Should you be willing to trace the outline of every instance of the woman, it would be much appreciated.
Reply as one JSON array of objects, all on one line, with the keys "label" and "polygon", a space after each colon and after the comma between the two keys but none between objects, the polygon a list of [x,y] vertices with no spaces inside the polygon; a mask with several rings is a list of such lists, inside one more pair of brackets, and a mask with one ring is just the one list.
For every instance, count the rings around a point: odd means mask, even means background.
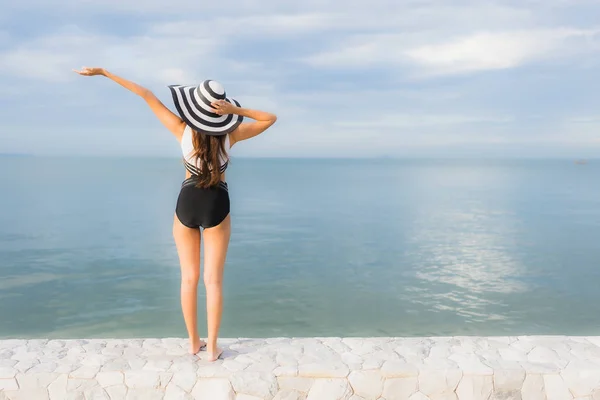
[{"label": "woman", "polygon": [[[176,205],[173,226],[173,233],[181,268],[181,306],[190,342],[190,353],[195,354],[205,347],[210,361],[216,361],[224,350],[216,346],[222,313],[222,289],[223,273],[230,236],[230,206],[225,175],[229,149],[238,142],[257,136],[276,122],[276,116],[270,113],[242,108],[237,101],[228,99],[222,86],[214,81],[205,81],[197,87],[175,85],[169,87],[179,115],[173,113],[149,90],[100,68],[84,68],[76,72],[84,76],[105,76],[143,98],[157,117],[181,144],[186,174]],[[200,340],[197,327],[197,289],[200,273],[200,250],[201,238],[204,243],[204,282],[207,294],[207,319],[208,331],[207,342]],[[241,123],[244,117],[255,119],[250,123]]]}]

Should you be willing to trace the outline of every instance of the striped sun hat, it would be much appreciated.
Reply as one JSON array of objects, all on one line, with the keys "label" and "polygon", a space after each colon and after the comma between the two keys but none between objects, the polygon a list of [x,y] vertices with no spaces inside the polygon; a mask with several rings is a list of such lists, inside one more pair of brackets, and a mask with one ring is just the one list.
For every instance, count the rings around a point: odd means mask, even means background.
[{"label": "striped sun hat", "polygon": [[226,97],[226,92],[221,84],[213,80],[205,80],[200,85],[196,86],[172,85],[168,86],[171,91],[174,102],[180,116],[193,130],[209,135],[219,136],[232,132],[243,120],[242,116],[233,114],[219,115],[212,111],[211,103],[218,100],[224,100],[239,107],[241,105],[234,99],[230,99]]}]

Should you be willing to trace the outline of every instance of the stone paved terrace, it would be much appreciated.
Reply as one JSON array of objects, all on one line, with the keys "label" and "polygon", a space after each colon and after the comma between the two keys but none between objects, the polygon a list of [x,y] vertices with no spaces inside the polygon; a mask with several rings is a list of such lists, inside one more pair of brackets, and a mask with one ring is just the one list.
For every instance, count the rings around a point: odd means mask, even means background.
[{"label": "stone paved terrace", "polygon": [[261,399],[293,400],[380,399],[390,400],[513,399],[533,400],[576,399],[600,400],[600,337],[533,337],[366,338],[313,338],[241,339],[223,340],[219,343],[226,349],[224,360],[211,363],[186,353],[187,343],[184,339],[74,340],[0,340],[0,400],[44,400],[136,399],[143,400],[166,399],[252,400]]}]

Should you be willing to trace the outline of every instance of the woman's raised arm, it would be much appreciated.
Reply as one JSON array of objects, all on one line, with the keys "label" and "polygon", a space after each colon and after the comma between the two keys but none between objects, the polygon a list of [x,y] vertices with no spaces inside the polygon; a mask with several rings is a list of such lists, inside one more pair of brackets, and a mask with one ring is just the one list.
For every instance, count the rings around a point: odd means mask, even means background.
[{"label": "woman's raised arm", "polygon": [[164,126],[180,141],[186,124],[182,120],[182,119],[169,110],[151,91],[135,83],[113,74],[102,68],[92,68],[84,67],[80,70],[73,70],[77,73],[83,76],[95,76],[97,75],[104,76],[110,79],[144,99],[154,113]]}]

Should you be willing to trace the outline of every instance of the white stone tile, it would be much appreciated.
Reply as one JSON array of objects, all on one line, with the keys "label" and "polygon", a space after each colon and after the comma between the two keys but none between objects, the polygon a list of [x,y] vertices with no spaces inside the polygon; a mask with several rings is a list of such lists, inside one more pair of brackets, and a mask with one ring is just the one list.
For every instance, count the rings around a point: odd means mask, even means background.
[{"label": "white stone tile", "polygon": [[147,338],[149,339],[144,339],[142,346],[144,348],[162,347],[162,343],[161,339],[153,338]]},{"label": "white stone tile", "polygon": [[165,372],[169,370],[172,364],[172,362],[167,360],[148,360],[144,365],[142,369],[143,370],[153,371],[160,372]]},{"label": "white stone tile", "polygon": [[165,389],[170,382],[173,376],[173,372],[160,372],[159,375],[159,385],[156,387],[160,389]]},{"label": "white stone tile", "polygon": [[462,377],[462,370],[449,369],[451,370],[421,370],[418,378],[419,384],[419,391],[428,396],[429,396],[454,392],[458,385]]},{"label": "white stone tile", "polygon": [[197,376],[203,378],[222,378],[231,376],[231,371],[227,370],[222,365],[222,361],[221,363],[211,362],[212,363],[202,364],[203,365],[198,364]]},{"label": "white stone tile", "polygon": [[69,374],[69,377],[77,379],[93,379],[97,374],[100,370],[100,366],[81,366],[81,367],[74,371]]},{"label": "white stone tile", "polygon": [[283,344],[277,347],[277,355],[288,356],[296,359],[301,356],[303,352],[303,348],[300,346],[295,346],[288,343],[287,344]]},{"label": "white stone tile", "polygon": [[129,364],[126,360],[121,359],[118,359],[108,362],[100,368],[100,371],[124,371],[131,370],[131,368]]},{"label": "white stone tile", "polygon": [[[452,393],[447,393],[439,394],[428,396],[430,400],[459,400],[458,397],[455,392],[450,392]],[[505,400],[515,400],[517,399],[512,399],[508,398],[510,399],[502,399]]]},{"label": "white stone tile", "polygon": [[253,396],[269,398],[274,396],[278,390],[277,379],[272,374],[249,372],[243,371],[230,376],[230,381],[236,393],[241,393],[253,395]]},{"label": "white stone tile", "polygon": [[362,357],[358,355],[354,354],[350,352],[345,352],[340,355],[342,361],[347,364],[353,364],[351,363],[358,364],[362,364],[364,361]]},{"label": "white stone tile", "polygon": [[424,344],[420,344],[420,345],[412,347],[412,346],[403,345],[396,348],[395,351],[396,353],[408,361],[414,363],[422,363],[429,355],[429,347],[425,346]]},{"label": "white stone tile", "polygon": [[535,345],[531,340],[526,339],[518,338],[518,340],[510,344],[510,348],[522,353],[527,353],[532,350]]},{"label": "white stone tile", "polygon": [[522,396],[520,388],[519,390],[511,391],[505,392],[507,391],[496,391],[491,395],[490,400],[525,400]]},{"label": "white stone tile", "polygon": [[[355,370],[359,369],[368,370],[379,370],[383,364],[384,362],[383,360],[371,359],[366,359],[360,368],[356,368]],[[350,364],[353,365],[360,365],[358,364]]]},{"label": "white stone tile", "polygon": [[99,387],[96,387],[91,389],[84,392],[84,396],[86,400],[111,400],[109,395],[108,394],[103,388]]},{"label": "white stone tile", "polygon": [[405,378],[389,378],[385,380],[384,385],[382,396],[387,400],[404,400],[408,398],[412,395],[417,392],[418,388],[418,379],[415,377],[407,377]]},{"label": "white stone tile", "polygon": [[193,398],[191,394],[186,392],[178,386],[172,383],[170,383],[167,387],[165,391],[165,393],[164,400],[193,400]]},{"label": "white stone tile", "polygon": [[0,348],[8,348],[8,349],[17,347],[21,346],[25,346],[27,345],[27,341],[22,339],[7,339],[5,340],[0,340]]},{"label": "white stone tile", "polygon": [[560,373],[561,368],[555,364],[543,363],[532,363],[527,361],[525,362],[520,362],[520,363],[527,374],[551,374]]},{"label": "white stone tile", "polygon": [[22,389],[17,391],[10,391],[4,392],[6,396],[9,400],[49,400],[48,394],[47,390],[43,389]]},{"label": "white stone tile", "polygon": [[384,378],[393,378],[416,377],[419,373],[418,366],[416,365],[403,362],[392,361],[388,361],[383,364],[381,371]]},{"label": "white stone tile", "polygon": [[164,392],[160,390],[148,388],[134,388],[136,389],[129,388],[126,395],[125,400],[164,400]]},{"label": "white stone tile", "polygon": [[7,379],[14,378],[18,372],[18,370],[14,368],[10,367],[0,367],[0,379]]},{"label": "white stone tile", "polygon": [[277,377],[288,376],[293,377],[298,375],[298,367],[296,366],[280,366],[273,371],[273,374]]},{"label": "white stone tile", "polygon": [[195,372],[174,372],[171,381],[172,384],[174,384],[186,392],[191,392],[194,386],[198,380],[198,378]]},{"label": "white stone tile", "polygon": [[464,375],[493,375],[493,370],[482,362],[478,357],[472,354],[454,354],[448,358],[457,363],[459,367],[462,371]]},{"label": "white stone tile", "polygon": [[409,397],[409,400],[431,400],[429,397],[420,392],[418,392]]},{"label": "white stone tile", "polygon": [[51,363],[45,362],[47,363],[41,363],[33,366],[32,368],[27,371],[28,374],[39,373],[50,373],[55,372],[55,371],[58,366],[56,363]]},{"label": "white stone tile", "polygon": [[0,379],[0,391],[7,391],[18,390],[19,388],[18,384],[15,378],[10,378],[6,379]]},{"label": "white stone tile", "polygon": [[315,381],[316,380],[312,378],[296,377],[278,377],[278,385],[281,390],[289,390],[296,391],[304,393],[308,393]]},{"label": "white stone tile", "polygon": [[576,397],[588,396],[594,391],[600,388],[600,368],[590,362],[572,361],[567,368],[560,373],[565,383],[573,395]]},{"label": "white stone tile", "polygon": [[365,398],[366,399],[371,399],[376,400],[382,395],[384,378],[383,378],[380,371],[354,371],[349,374],[348,380],[355,394]]},{"label": "white stone tile", "polygon": [[63,349],[73,345],[74,341],[72,340],[49,340],[46,345],[45,347],[49,348],[58,349]]},{"label": "white stone tile", "polygon": [[299,376],[313,377],[318,378],[343,378],[347,377],[349,373],[349,368],[345,364],[339,363],[332,364],[328,363],[313,363],[300,365],[299,364],[298,371]]},{"label": "white stone tile", "polygon": [[432,359],[428,358],[420,368],[421,371],[426,370],[460,370],[459,365],[454,361],[447,359]]},{"label": "white stone tile", "polygon": [[456,393],[461,400],[474,399],[488,399],[491,395],[493,391],[493,376],[475,375],[463,376],[456,389]]},{"label": "white stone tile", "polygon": [[94,379],[86,379],[68,378],[67,383],[67,393],[81,392],[82,393],[87,390],[91,389],[97,386],[99,386],[98,382]]},{"label": "white stone tile", "polygon": [[[275,369],[279,367],[279,365],[272,361],[258,361],[249,365],[241,364],[245,366],[244,367],[243,371],[254,372],[268,373],[272,373]],[[224,364],[223,363],[223,367],[226,368]]]},{"label": "white stone tile", "polygon": [[179,360],[174,360],[174,361],[169,370],[171,372],[191,372],[195,374],[198,370],[198,366],[194,360],[189,360],[185,361]]},{"label": "white stone tile", "polygon": [[48,387],[48,391],[50,400],[61,400],[67,397],[67,388],[68,378],[66,374],[62,374],[57,377],[57,379],[50,383]]},{"label": "white stone tile", "polygon": [[238,394],[235,399],[236,400],[264,400],[264,398],[253,396],[245,394]]},{"label": "white stone tile", "polygon": [[160,376],[158,372],[154,371],[124,371],[124,381],[126,386],[131,389],[144,388],[152,388],[157,387],[160,383]]},{"label": "white stone tile", "polygon": [[104,388],[111,400],[121,400],[125,399],[127,391],[128,391],[127,387],[123,384],[123,385],[112,386]]},{"label": "white stone tile", "polygon": [[331,400],[348,400],[352,395],[352,390],[349,383],[346,379],[318,379],[314,384],[308,393],[307,400],[322,400],[326,399]]},{"label": "white stone tile", "polygon": [[494,387],[496,391],[505,393],[520,392],[523,386],[524,381],[526,375],[524,369],[496,369],[494,375]]},{"label": "white stone tile", "polygon": [[124,376],[122,372],[118,371],[113,371],[109,372],[100,372],[96,375],[96,379],[101,387],[105,388],[111,386],[120,385],[124,383]]},{"label": "white stone tile", "polygon": [[36,365],[39,364],[39,360],[29,360],[27,361],[19,361],[13,368],[17,370],[21,373],[25,373]]},{"label": "white stone tile", "polygon": [[145,366],[147,362],[146,358],[137,357],[133,357],[133,358],[126,359],[132,371],[133,370],[141,370]]},{"label": "white stone tile", "polygon": [[[15,370],[14,371],[14,373],[16,376],[17,370],[13,368],[17,363],[18,363],[16,360],[2,359],[4,360],[0,360],[0,369],[5,368],[6,368],[5,372],[11,369]],[[13,373],[9,373],[10,376]],[[7,379],[5,378],[0,378],[1,379]],[[1,376],[3,374],[1,373],[0,373]]]},{"label": "white stone tile", "polygon": [[47,389],[50,384],[56,380],[59,376],[59,374],[53,373],[37,373],[33,374],[17,374],[16,379],[21,389]]},{"label": "white stone tile", "polygon": [[110,360],[112,360],[110,358],[102,355],[93,354],[85,357],[80,360],[80,364],[85,366],[89,366],[100,367]]},{"label": "white stone tile", "polygon": [[230,382],[227,379],[214,378],[210,379],[205,379],[199,380],[192,390],[192,397],[196,400],[235,400],[235,394]]},{"label": "white stone tile", "polygon": [[37,360],[42,352],[38,353],[27,351],[22,351],[20,352],[16,352],[12,355],[11,359],[19,361],[30,361]]},{"label": "white stone tile", "polygon": [[548,400],[572,400],[573,396],[570,392],[567,386],[561,376],[557,374],[558,375],[544,375],[544,386],[546,395]]},{"label": "white stone tile", "polygon": [[527,360],[532,363],[547,363],[549,364],[554,363],[558,363],[557,365],[564,363],[562,368],[566,367],[568,360],[561,360],[556,352],[549,348],[542,346],[536,346],[528,353]]},{"label": "white stone tile", "polygon": [[291,390],[283,390],[279,392],[278,392],[276,396],[272,399],[275,400],[301,400],[303,399],[303,395],[299,392]]},{"label": "white stone tile", "polygon": [[538,374],[527,374],[526,378],[525,378],[521,392],[522,398],[525,400],[546,400],[543,376]]},{"label": "white stone tile", "polygon": [[450,346],[444,345],[442,346],[433,346],[430,350],[428,359],[447,359],[451,354],[451,350]]}]

